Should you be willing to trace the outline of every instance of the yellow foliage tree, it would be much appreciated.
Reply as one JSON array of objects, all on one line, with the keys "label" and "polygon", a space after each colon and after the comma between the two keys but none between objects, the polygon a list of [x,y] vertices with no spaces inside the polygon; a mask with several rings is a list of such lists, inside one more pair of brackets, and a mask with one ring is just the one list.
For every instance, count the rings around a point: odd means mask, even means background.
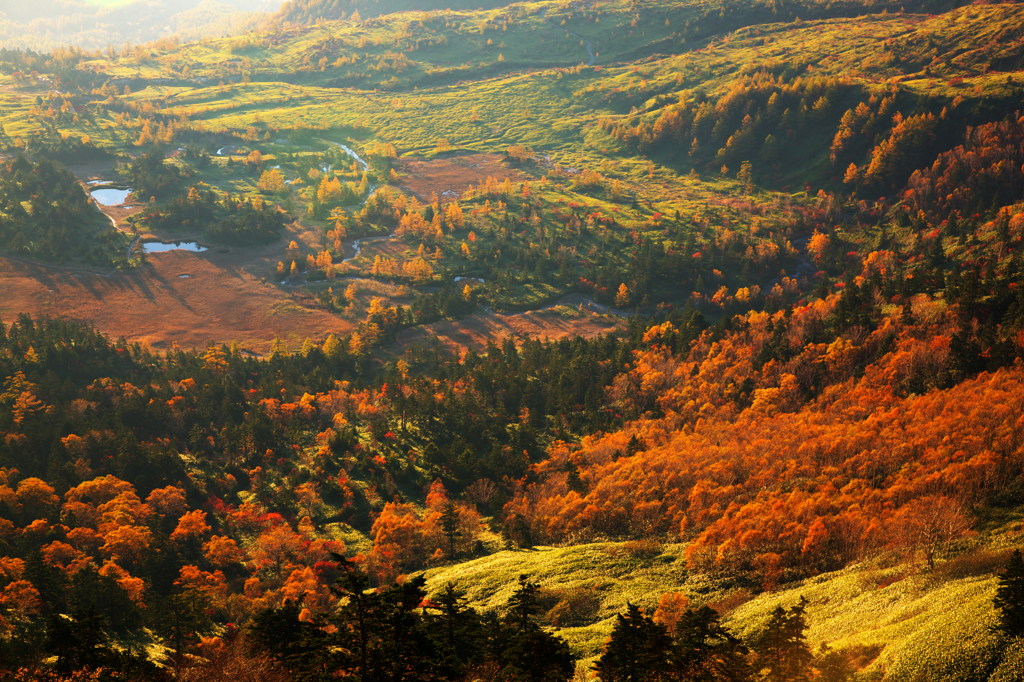
[{"label": "yellow foliage tree", "polygon": [[619,288],[616,295],[615,302],[618,307],[623,307],[629,304],[631,296],[630,292],[626,284],[622,283]]},{"label": "yellow foliage tree", "polygon": [[320,202],[325,204],[339,201],[342,197],[342,187],[339,179],[335,177],[330,177],[325,175],[321,180],[320,184],[317,190],[317,197]]},{"label": "yellow foliage tree", "polygon": [[813,255],[816,262],[820,262],[830,244],[830,240],[827,235],[815,230],[808,244],[807,249]]},{"label": "yellow foliage tree", "polygon": [[269,169],[261,174],[258,183],[258,189],[262,191],[274,193],[282,191],[285,187],[283,174],[278,169]]},{"label": "yellow foliage tree", "polygon": [[338,356],[341,346],[340,342],[334,334],[330,334],[324,342],[322,349],[325,356],[332,359]]},{"label": "yellow foliage tree", "polygon": [[445,219],[451,230],[452,229],[460,229],[464,227],[465,221],[463,212],[459,204],[454,202],[448,204],[446,210]]},{"label": "yellow foliage tree", "polygon": [[362,355],[365,351],[365,345],[361,336],[358,332],[353,332],[350,338],[349,347],[349,351],[351,355],[358,356]]}]

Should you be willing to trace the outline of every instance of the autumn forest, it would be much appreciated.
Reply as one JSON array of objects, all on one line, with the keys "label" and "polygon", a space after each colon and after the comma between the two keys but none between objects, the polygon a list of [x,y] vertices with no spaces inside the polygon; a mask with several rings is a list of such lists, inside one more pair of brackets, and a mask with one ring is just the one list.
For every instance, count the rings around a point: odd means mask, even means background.
[{"label": "autumn forest", "polygon": [[[173,680],[548,682],[1024,680],[1024,41],[1021,5],[980,1],[547,0],[450,7],[356,0],[290,0],[281,6],[153,3],[153,18],[135,21],[141,3],[86,2],[58,18],[0,13],[0,681]],[[45,50],[27,49],[23,31],[35,30]]]}]

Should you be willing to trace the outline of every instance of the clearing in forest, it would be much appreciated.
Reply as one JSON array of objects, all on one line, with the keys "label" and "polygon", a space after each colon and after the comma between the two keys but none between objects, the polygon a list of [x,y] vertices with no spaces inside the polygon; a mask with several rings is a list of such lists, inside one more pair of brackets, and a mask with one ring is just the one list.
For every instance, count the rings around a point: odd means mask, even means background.
[{"label": "clearing in forest", "polygon": [[397,337],[394,351],[399,354],[413,344],[430,344],[436,338],[447,351],[460,352],[467,349],[483,352],[489,342],[509,336],[556,340],[578,336],[589,338],[610,333],[624,326],[622,320],[613,316],[583,312],[568,306],[560,306],[542,310],[511,314],[498,314],[487,311],[459,320],[444,320],[402,331]]},{"label": "clearing in forest", "polygon": [[453,156],[448,158],[428,160],[411,159],[403,161],[400,167],[401,176],[400,187],[411,192],[425,202],[434,192],[442,202],[459,199],[470,185],[479,186],[490,176],[501,183],[507,178],[514,183],[521,183],[530,179],[515,169],[502,165],[502,155],[477,153]]},{"label": "clearing in forest", "polygon": [[93,323],[98,330],[114,337],[124,336],[129,342],[145,342],[156,350],[166,351],[176,342],[181,348],[204,347],[211,339],[220,342],[238,341],[242,348],[263,354],[269,351],[275,337],[283,339],[291,349],[297,349],[305,338],[321,339],[330,333],[347,334],[355,327],[351,322],[314,307],[313,295],[300,291],[285,291],[264,282],[230,260],[228,255],[172,251],[148,256],[148,265],[108,277],[86,272],[72,272],[0,259],[0,289],[6,292],[0,310],[0,318],[8,323],[23,311],[35,316],[46,315]]}]

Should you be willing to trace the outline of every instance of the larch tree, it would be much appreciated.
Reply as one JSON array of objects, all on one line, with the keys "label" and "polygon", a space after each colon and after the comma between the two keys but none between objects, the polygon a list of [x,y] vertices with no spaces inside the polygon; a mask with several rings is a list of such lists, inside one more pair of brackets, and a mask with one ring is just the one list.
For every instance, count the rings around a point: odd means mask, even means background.
[{"label": "larch tree", "polygon": [[260,177],[257,185],[259,190],[271,193],[281,192],[285,186],[283,174],[277,169],[272,168],[263,172]]},{"label": "larch tree", "polygon": [[626,306],[630,303],[631,295],[626,283],[621,283],[616,295],[615,300],[615,305],[621,308]]}]

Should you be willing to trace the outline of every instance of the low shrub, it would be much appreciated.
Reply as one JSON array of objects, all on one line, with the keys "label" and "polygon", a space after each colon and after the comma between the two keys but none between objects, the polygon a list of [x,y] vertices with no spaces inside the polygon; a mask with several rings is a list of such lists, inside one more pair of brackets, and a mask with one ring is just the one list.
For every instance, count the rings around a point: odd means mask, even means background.
[{"label": "low shrub", "polygon": [[941,582],[974,576],[995,574],[999,570],[1005,566],[1011,554],[1011,550],[996,551],[981,549],[958,556],[948,561],[937,565],[932,573],[933,579]]},{"label": "low shrub", "polygon": [[548,609],[543,617],[543,622],[547,625],[555,627],[569,627],[589,624],[595,620],[601,607],[601,601],[593,588],[576,588],[565,590],[542,590],[543,595],[540,602],[549,604],[556,599],[555,603]]},{"label": "low shrub", "polygon": [[660,555],[663,550],[662,544],[655,540],[646,539],[642,540],[629,541],[623,544],[620,552],[642,559],[652,559]]},{"label": "low shrub", "polygon": [[743,604],[751,600],[754,596],[748,589],[741,589],[733,593],[719,601],[707,604],[707,606],[715,611],[722,616],[734,610]]}]

